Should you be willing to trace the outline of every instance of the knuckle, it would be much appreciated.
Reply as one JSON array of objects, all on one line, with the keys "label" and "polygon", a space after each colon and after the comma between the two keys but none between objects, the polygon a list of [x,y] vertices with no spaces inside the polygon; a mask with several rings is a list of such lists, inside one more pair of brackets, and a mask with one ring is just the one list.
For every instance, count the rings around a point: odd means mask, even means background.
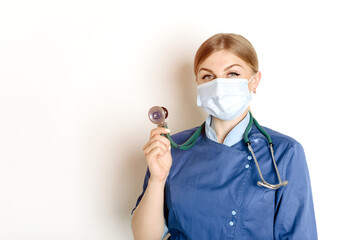
[{"label": "knuckle", "polygon": [[163,141],[164,140],[160,138],[155,141],[159,142],[157,143],[164,144]]},{"label": "knuckle", "polygon": [[159,151],[163,152],[164,150],[163,151],[163,146],[159,145],[158,147]]},{"label": "knuckle", "polygon": [[158,146],[154,148],[154,152],[159,153],[161,152],[161,148]]},{"label": "knuckle", "polygon": [[151,140],[154,141],[159,139],[160,135],[158,134],[154,134],[153,136],[152,134]]},{"label": "knuckle", "polygon": [[153,128],[151,131],[151,133],[152,135],[156,133],[158,130],[158,128]]},{"label": "knuckle", "polygon": [[157,147],[161,147],[162,143],[159,141],[155,141],[155,146]]},{"label": "knuckle", "polygon": [[161,135],[157,135],[159,134],[153,136],[154,141],[155,140],[159,140],[161,137]]},{"label": "knuckle", "polygon": [[161,139],[164,144],[167,144],[167,142],[170,142],[168,138],[164,136],[161,136]]}]

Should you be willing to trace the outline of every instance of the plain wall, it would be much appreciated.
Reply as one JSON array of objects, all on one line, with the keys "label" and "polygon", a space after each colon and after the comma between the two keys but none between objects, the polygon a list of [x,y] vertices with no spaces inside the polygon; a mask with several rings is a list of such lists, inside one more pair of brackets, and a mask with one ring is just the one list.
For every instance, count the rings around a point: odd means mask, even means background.
[{"label": "plain wall", "polygon": [[146,167],[142,149],[154,125],[147,119],[147,112],[154,104],[167,107],[170,115],[167,122],[173,133],[199,125],[206,119],[207,114],[196,106],[196,88],[192,66],[195,53],[200,44],[216,32],[231,32],[241,34],[250,40],[258,54],[262,78],[251,108],[260,124],[295,138],[305,149],[312,185],[319,239],[353,239],[358,236],[359,197],[357,182],[360,164],[359,149],[359,79],[358,71],[360,48],[359,24],[360,20],[356,1],[188,1],[115,1],[97,0],[33,1],[17,0],[0,2],[0,239],[13,240],[106,240],[132,239],[130,214],[141,191]]}]

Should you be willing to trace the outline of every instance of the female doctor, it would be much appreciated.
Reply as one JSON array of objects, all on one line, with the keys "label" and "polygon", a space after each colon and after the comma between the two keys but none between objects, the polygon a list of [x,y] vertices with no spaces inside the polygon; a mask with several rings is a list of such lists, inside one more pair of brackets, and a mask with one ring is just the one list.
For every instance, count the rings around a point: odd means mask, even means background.
[{"label": "female doctor", "polygon": [[[169,134],[169,129],[158,127],[151,131],[149,140],[143,148],[148,168],[146,173],[142,192],[132,212],[132,229],[135,240],[148,239],[161,239],[169,232],[172,240],[199,239],[209,240],[242,239],[254,240],[281,239],[317,240],[317,233],[309,174],[303,148],[300,143],[290,137],[265,127],[262,127],[272,139],[271,145],[267,138],[255,125],[249,107],[252,93],[255,93],[261,79],[256,52],[248,40],[238,34],[216,34],[205,41],[197,51],[194,62],[194,69],[198,90],[197,104],[205,109],[209,115],[194,146],[188,150],[172,148],[169,140],[161,134]],[[195,127],[172,136],[175,142],[182,143],[189,139],[199,127]],[[288,182],[274,189],[256,184],[261,178],[257,166],[261,169],[262,176],[268,183],[277,184],[280,177]],[[273,163],[270,146],[273,147],[273,154],[278,170],[278,175]],[[249,139],[254,155],[250,152],[245,140]]]}]

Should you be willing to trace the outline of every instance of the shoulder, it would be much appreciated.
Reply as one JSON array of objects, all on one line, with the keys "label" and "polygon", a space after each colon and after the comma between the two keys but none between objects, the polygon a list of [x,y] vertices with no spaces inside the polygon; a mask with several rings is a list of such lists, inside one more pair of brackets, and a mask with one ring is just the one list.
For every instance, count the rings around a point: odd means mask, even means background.
[{"label": "shoulder", "polygon": [[294,145],[300,144],[296,139],[290,136],[275,130],[264,126],[262,126],[266,132],[270,135],[274,143],[283,144],[289,144]]},{"label": "shoulder", "polygon": [[306,156],[303,146],[295,139],[287,135],[271,129],[263,127],[265,130],[271,137],[273,141],[274,152],[277,163],[281,176],[283,180],[286,180],[290,183],[284,188],[280,191],[292,192],[301,189],[303,195],[304,188],[305,189],[311,190],[310,183],[310,179]]},{"label": "shoulder", "polygon": [[284,156],[282,157],[278,157],[278,162],[282,162],[283,166],[287,168],[289,172],[292,171],[288,169],[293,169],[299,171],[302,169],[306,170],[307,166],[304,148],[296,139],[287,135],[266,127],[262,126],[272,139],[274,148],[274,151],[277,156]]},{"label": "shoulder", "polygon": [[294,138],[278,131],[276,131],[270,128],[263,126],[262,126],[265,131],[269,134],[274,144],[274,146],[279,145],[283,147],[285,147],[289,149],[296,149],[298,152],[298,150],[303,151],[303,148],[301,144]]}]

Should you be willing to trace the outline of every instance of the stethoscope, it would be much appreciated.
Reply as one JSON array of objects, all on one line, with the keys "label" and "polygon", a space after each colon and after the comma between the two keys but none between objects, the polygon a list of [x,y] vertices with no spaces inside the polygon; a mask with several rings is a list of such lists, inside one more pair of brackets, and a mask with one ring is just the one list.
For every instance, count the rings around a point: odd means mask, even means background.
[{"label": "stethoscope", "polygon": [[[261,181],[258,181],[256,185],[261,186],[271,189],[277,189],[282,186],[285,186],[289,183],[286,180],[282,181],[278,170],[274,155],[273,144],[272,140],[270,136],[259,124],[256,119],[252,115],[250,111],[250,117],[249,124],[245,130],[243,138],[248,148],[251,153],[257,168]],[[279,183],[277,184],[271,184],[265,181],[264,179],[253,150],[248,135],[253,124],[254,123],[258,130],[265,136],[267,140],[269,145],[273,163],[277,176]],[[155,106],[150,109],[148,114],[149,118],[153,123],[158,125],[159,127],[163,127],[168,128],[165,120],[168,116],[168,112],[166,108],[157,106]],[[170,142],[172,147],[178,149],[183,150],[187,150],[193,147],[201,133],[205,125],[205,121],[193,134],[187,141],[182,144],[178,144],[174,142],[170,135],[171,134],[161,134],[168,138]]]}]

